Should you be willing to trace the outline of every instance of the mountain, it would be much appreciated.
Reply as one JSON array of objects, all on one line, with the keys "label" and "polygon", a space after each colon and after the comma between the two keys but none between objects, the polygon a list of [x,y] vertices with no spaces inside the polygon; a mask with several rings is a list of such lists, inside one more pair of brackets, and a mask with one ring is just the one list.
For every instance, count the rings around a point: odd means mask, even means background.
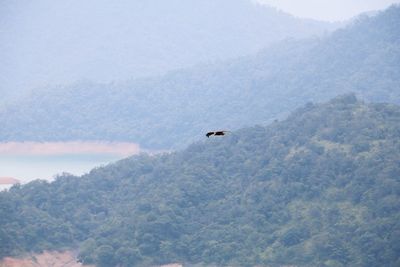
[{"label": "mountain", "polygon": [[356,92],[358,96],[368,101],[400,103],[400,94],[398,89],[400,85],[400,7],[394,6],[373,17],[363,17],[346,28],[339,30],[324,38],[299,41],[288,40],[255,55],[217,64],[202,65],[188,69],[173,72],[165,76],[128,81],[123,83],[98,84],[87,82],[80,82],[68,87],[50,88],[34,92],[25,99],[9,105],[3,105],[0,109],[0,122],[2,126],[0,133],[0,141],[53,141],[83,139],[88,140],[119,140],[139,143],[146,148],[161,149],[181,148],[193,141],[202,137],[207,131],[220,129],[231,130],[246,126],[269,122],[310,101],[325,101],[337,95],[349,92]]},{"label": "mountain", "polygon": [[151,0],[141,1],[121,0],[117,2],[104,0],[66,1],[39,0],[35,1],[23,0],[19,1],[2,0],[0,14],[0,90],[2,96],[16,92],[56,84],[70,84],[78,80],[90,80],[96,82],[108,82],[161,74],[174,69],[191,66],[199,63],[226,59],[253,53],[271,43],[290,37],[302,37],[319,34],[334,29],[337,25],[318,21],[299,19],[269,7],[257,4],[250,0]]},{"label": "mountain", "polygon": [[309,104],[295,111],[284,121],[239,130],[221,138],[211,138],[196,143],[181,151],[155,156],[142,155],[129,158],[107,166],[95,169],[81,177],[62,175],[53,182],[35,181],[0,193],[0,256],[15,255],[28,251],[79,249],[80,261],[101,266],[148,266],[173,262],[213,266],[400,266],[400,179],[400,106],[387,104],[365,104],[352,95],[344,95],[324,104]]}]

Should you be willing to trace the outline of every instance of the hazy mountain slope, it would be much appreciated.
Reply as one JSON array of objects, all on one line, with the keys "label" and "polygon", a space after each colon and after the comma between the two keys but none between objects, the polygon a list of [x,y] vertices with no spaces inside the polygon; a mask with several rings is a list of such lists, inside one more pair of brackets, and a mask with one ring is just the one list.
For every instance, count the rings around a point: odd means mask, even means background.
[{"label": "hazy mountain slope", "polygon": [[270,8],[255,4],[250,0],[127,0],[112,1],[102,0],[81,0],[59,1],[48,0],[26,1],[2,0],[0,11],[0,92],[2,96],[23,89],[32,89],[50,84],[69,84],[81,79],[87,79],[96,82],[107,82],[160,74],[173,69],[191,66],[197,63],[225,59],[254,53],[269,44],[287,37],[303,37],[322,33],[327,30],[333,29],[336,25],[310,20],[298,19]]},{"label": "hazy mountain slope", "polygon": [[244,126],[270,121],[309,101],[326,100],[344,92],[355,92],[368,101],[379,101],[400,103],[400,36],[400,7],[393,7],[372,18],[364,18],[345,29],[337,31],[326,38],[301,41],[287,41],[274,46],[255,56],[238,59],[221,64],[207,65],[171,73],[162,77],[132,81],[124,83],[104,84],[79,83],[65,88],[50,88],[32,95],[27,99],[0,112],[0,121],[3,126],[0,136],[0,140],[60,140],[83,139],[129,140],[150,148],[168,148],[182,146],[201,137],[209,129],[237,129]]},{"label": "hazy mountain slope", "polygon": [[386,104],[365,104],[356,100],[353,95],[347,95],[321,105],[309,105],[294,112],[287,120],[264,127],[259,126],[240,130],[222,138],[209,139],[192,145],[180,152],[157,156],[136,156],[105,167],[93,170],[90,174],[80,177],[62,176],[52,183],[36,181],[0,194],[0,233],[1,255],[16,254],[26,250],[54,249],[79,246],[81,260],[87,263],[94,262],[100,266],[125,266],[158,264],[171,262],[194,263],[223,266],[280,266],[284,265],[307,266],[399,266],[400,202],[400,107]]}]

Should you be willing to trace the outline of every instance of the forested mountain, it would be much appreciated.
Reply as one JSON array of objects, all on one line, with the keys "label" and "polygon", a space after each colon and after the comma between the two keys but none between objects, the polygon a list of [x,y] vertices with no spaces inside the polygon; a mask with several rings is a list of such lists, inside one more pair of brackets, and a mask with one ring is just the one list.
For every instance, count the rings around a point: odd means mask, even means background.
[{"label": "forested mountain", "polygon": [[337,31],[326,38],[301,41],[290,40],[271,47],[253,57],[246,57],[221,64],[205,65],[186,70],[178,71],[162,77],[129,81],[125,83],[101,84],[83,82],[64,88],[51,88],[34,93],[24,100],[0,109],[0,140],[5,141],[17,140],[21,141],[66,140],[82,139],[91,140],[119,140],[137,142],[147,148],[165,149],[181,147],[199,138],[206,130],[223,129],[233,129],[271,121],[310,101],[324,101],[341,93],[354,92],[368,101],[382,101],[400,103],[400,14],[400,7],[394,6],[374,17],[361,18],[345,29]]},{"label": "forested mountain", "polygon": [[99,0],[74,0],[64,1],[42,0],[2,0],[0,11],[0,75],[0,93],[3,99],[7,94],[26,89],[33,89],[51,84],[70,84],[78,80],[85,79],[97,82],[107,82],[160,74],[178,68],[188,67],[198,63],[226,59],[251,54],[271,43],[289,37],[304,37],[323,33],[338,26],[334,24],[297,18],[250,0],[121,0],[117,1]]},{"label": "forested mountain", "polygon": [[195,263],[202,265],[235,266],[400,266],[400,106],[385,104],[365,104],[357,100],[354,95],[344,95],[325,104],[309,104],[297,110],[283,122],[274,122],[267,127],[259,126],[238,130],[224,137],[202,140],[179,152],[153,156],[142,155],[129,158],[107,166],[95,169],[81,177],[62,175],[53,182],[37,181],[0,193],[0,256],[15,255],[34,250],[79,248],[81,261],[102,266],[126,266],[159,264],[172,262]]}]

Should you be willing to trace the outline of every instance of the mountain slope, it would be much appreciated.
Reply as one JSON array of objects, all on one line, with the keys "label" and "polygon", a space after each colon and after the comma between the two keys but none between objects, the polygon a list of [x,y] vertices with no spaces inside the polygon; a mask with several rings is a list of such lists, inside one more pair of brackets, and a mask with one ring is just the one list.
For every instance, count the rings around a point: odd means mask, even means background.
[{"label": "mountain slope", "polygon": [[400,103],[399,87],[400,83],[400,8],[395,6],[371,18],[364,18],[345,29],[340,30],[325,38],[302,41],[287,41],[271,47],[258,55],[239,59],[219,64],[199,66],[191,69],[174,72],[166,76],[111,84],[78,83],[66,88],[50,88],[29,96],[26,100],[5,106],[0,111],[0,121],[3,127],[0,133],[0,140],[7,141],[14,140],[27,141],[86,139],[87,140],[119,140],[137,142],[147,148],[167,149],[181,147],[200,138],[207,130],[222,129],[236,129],[245,126],[269,122],[310,101],[324,101],[341,93],[355,92],[365,100]]},{"label": "mountain slope", "polygon": [[258,126],[237,131],[223,138],[208,139],[190,146],[183,151],[157,156],[136,156],[93,171],[83,177],[61,176],[54,182],[35,181],[0,194],[0,223],[1,255],[18,254],[22,251],[79,247],[81,261],[106,266],[120,265],[125,266],[158,264],[176,262],[224,266],[280,266],[285,265],[308,266],[399,266],[400,200],[400,107],[386,104],[363,104],[350,94],[320,105],[309,104],[293,113],[287,120],[264,127]]},{"label": "mountain slope", "polygon": [[171,70],[190,66],[203,62],[221,60],[254,53],[267,45],[288,37],[304,37],[322,33],[336,26],[328,23],[299,19],[271,8],[255,4],[250,0],[218,0],[155,0],[139,1],[121,0],[116,3],[105,0],[71,0],[66,2],[49,0],[21,1],[3,0],[0,12],[0,62],[0,92],[3,96],[24,89],[33,89],[51,84],[69,84],[82,79],[97,82],[107,82],[160,74]]}]

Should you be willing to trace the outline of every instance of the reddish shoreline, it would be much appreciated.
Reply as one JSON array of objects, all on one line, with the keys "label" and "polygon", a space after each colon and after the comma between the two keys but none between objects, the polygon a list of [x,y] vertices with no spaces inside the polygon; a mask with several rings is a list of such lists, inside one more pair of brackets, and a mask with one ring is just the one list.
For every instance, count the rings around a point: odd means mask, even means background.
[{"label": "reddish shoreline", "polygon": [[21,182],[17,179],[12,177],[0,177],[0,185],[11,185],[16,184]]}]

